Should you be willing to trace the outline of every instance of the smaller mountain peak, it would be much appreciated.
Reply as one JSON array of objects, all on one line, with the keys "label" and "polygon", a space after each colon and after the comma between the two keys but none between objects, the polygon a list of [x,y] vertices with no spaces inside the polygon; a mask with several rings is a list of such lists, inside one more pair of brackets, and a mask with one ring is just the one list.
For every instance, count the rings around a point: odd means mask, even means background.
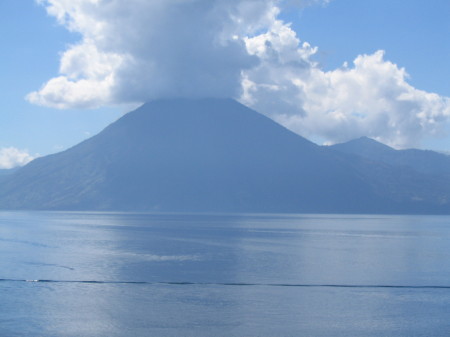
[{"label": "smaller mountain peak", "polygon": [[395,152],[396,150],[392,148],[369,137],[363,136],[364,137],[357,138],[344,143],[333,145],[332,148],[338,151],[348,153],[356,154],[364,157],[377,158],[384,155]]},{"label": "smaller mountain peak", "polygon": [[372,138],[370,138],[366,136],[361,136],[363,137],[360,137],[356,139],[353,140],[362,141],[372,141],[373,143],[373,141],[377,142]]},{"label": "smaller mountain peak", "polygon": [[375,144],[386,145],[372,138],[365,136],[364,136],[348,141],[348,143],[352,142],[365,143]]},{"label": "smaller mountain peak", "polygon": [[344,146],[349,146],[368,147],[381,149],[388,150],[394,150],[394,149],[372,138],[366,136],[362,136],[362,137],[354,139],[344,143],[338,144],[335,145],[340,147]]}]

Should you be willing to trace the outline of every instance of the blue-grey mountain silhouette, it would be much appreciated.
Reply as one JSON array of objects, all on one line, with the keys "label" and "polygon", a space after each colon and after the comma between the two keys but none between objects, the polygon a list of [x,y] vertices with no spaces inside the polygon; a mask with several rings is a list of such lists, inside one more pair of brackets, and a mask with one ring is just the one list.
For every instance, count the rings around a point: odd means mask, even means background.
[{"label": "blue-grey mountain silhouette", "polygon": [[362,137],[345,143],[333,145],[332,148],[341,152],[354,154],[373,161],[379,162],[398,167],[409,168],[421,173],[441,175],[450,175],[450,156],[445,154],[427,150],[410,149],[402,150],[397,150],[367,137]]},{"label": "blue-grey mountain silhouette", "polygon": [[6,176],[11,174],[18,170],[17,166],[16,168],[6,169],[0,169],[0,176]]},{"label": "blue-grey mountain silhouette", "polygon": [[0,182],[8,179],[8,176],[12,175],[15,172],[20,168],[18,167],[14,167],[16,168],[6,169],[0,169]]},{"label": "blue-grey mountain silhouette", "polygon": [[0,209],[95,210],[209,212],[258,212],[401,213],[414,212],[445,213],[449,207],[446,199],[450,192],[448,184],[437,184],[435,176],[412,170],[407,174],[392,165],[317,145],[288,130],[266,117],[232,100],[226,99],[173,99],[150,102],[124,116],[97,135],[63,152],[36,159],[1,182]]}]

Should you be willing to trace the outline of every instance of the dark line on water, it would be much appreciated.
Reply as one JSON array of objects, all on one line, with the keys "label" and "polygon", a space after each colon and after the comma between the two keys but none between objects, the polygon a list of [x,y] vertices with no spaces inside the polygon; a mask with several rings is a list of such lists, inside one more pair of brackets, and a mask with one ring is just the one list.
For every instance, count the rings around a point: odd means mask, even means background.
[{"label": "dark line on water", "polygon": [[272,287],[287,287],[310,288],[383,288],[406,289],[450,289],[450,286],[424,285],[362,285],[340,284],[301,284],[279,283],[236,283],[204,282],[159,282],[137,281],[105,281],[83,280],[35,280],[13,279],[0,279],[0,283],[12,282],[25,283],[44,283],[89,284],[106,284],[129,285],[164,285],[187,286],[201,285],[204,286],[229,286],[244,287],[249,286]]}]

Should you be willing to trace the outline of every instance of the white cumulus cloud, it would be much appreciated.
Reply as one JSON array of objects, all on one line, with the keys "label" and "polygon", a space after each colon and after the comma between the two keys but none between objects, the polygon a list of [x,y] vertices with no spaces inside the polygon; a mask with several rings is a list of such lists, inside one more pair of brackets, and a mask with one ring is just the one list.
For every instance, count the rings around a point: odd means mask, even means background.
[{"label": "white cumulus cloud", "polygon": [[237,96],[240,89],[241,70],[254,66],[258,62],[257,58],[249,54],[241,36],[251,33],[267,25],[276,13],[272,1],[266,0],[80,0],[40,0],[50,14],[71,31],[81,33],[81,42],[72,46],[61,55],[60,76],[50,80],[39,90],[28,95],[28,100],[34,103],[58,108],[75,107],[96,107],[106,104],[140,102],[163,97],[198,97],[202,96],[223,97]]},{"label": "white cumulus cloud", "polygon": [[32,161],[35,157],[31,155],[25,150],[21,150],[14,147],[6,147],[4,148],[0,148],[0,169],[8,169],[13,168],[18,166],[22,166]]},{"label": "white cumulus cloud", "polygon": [[450,98],[416,89],[407,82],[409,76],[404,69],[384,59],[385,52],[380,50],[370,55],[359,55],[350,67],[347,63],[341,68],[330,71],[323,71],[312,59],[317,50],[306,43],[301,43],[296,34],[289,26],[277,20],[267,33],[246,40],[248,50],[262,61],[258,66],[244,72],[244,93],[241,98],[243,102],[266,114],[297,133],[308,136],[318,136],[330,142],[340,142],[363,136],[371,137],[399,148],[419,145],[421,139],[425,136],[442,134],[450,115]]},{"label": "white cumulus cloud", "polygon": [[32,103],[59,108],[89,108],[112,104],[139,103],[159,98],[178,97],[233,97],[278,121],[294,131],[306,136],[316,136],[331,142],[338,142],[361,136],[368,136],[398,147],[417,145],[423,137],[442,133],[450,114],[450,102],[448,98],[414,88],[408,82],[406,70],[385,59],[383,50],[370,55],[358,55],[353,63],[331,71],[324,71],[313,59],[318,50],[299,38],[289,25],[278,18],[284,6],[326,3],[330,0],[36,0],[68,30],[81,34],[81,40],[62,53],[58,76],[49,80],[38,90],[29,94],[26,98]]}]

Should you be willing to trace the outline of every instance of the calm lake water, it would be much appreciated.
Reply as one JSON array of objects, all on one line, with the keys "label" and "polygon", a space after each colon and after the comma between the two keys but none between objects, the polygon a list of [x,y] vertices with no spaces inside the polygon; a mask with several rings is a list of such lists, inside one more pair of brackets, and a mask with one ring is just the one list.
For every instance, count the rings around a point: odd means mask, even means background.
[{"label": "calm lake water", "polygon": [[284,215],[209,215],[36,212],[2,212],[0,219],[0,336],[106,336],[347,336],[450,336],[450,217],[436,216]]}]

